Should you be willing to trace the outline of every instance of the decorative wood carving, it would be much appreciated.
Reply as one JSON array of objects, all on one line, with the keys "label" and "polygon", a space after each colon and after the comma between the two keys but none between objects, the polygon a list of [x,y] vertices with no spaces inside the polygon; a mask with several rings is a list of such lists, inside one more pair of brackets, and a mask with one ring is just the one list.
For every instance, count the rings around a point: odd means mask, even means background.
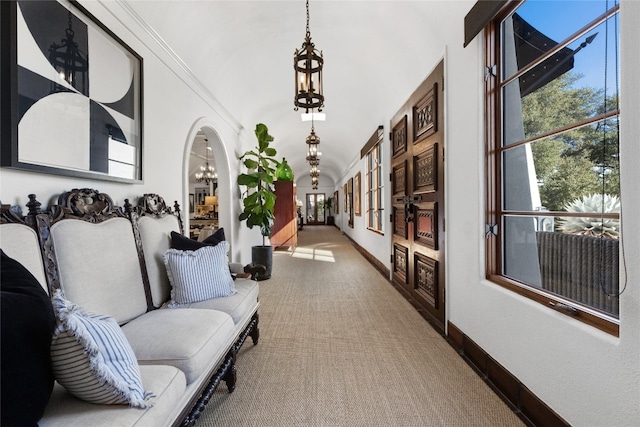
[{"label": "decorative wood carving", "polygon": [[[93,189],[84,188],[82,189],[74,189],[70,191],[62,193],[58,198],[58,205],[52,207],[53,218],[56,220],[50,224],[65,218],[73,218],[83,220],[88,222],[97,223],[116,217],[125,217],[124,213],[115,206],[110,196]],[[61,213],[55,212],[60,209]]]},{"label": "decorative wood carving", "polygon": [[180,206],[178,202],[174,200],[174,205],[173,209],[167,205],[164,199],[159,195],[155,193],[146,193],[138,200],[138,206],[134,209],[138,216],[153,216],[157,218],[161,218],[167,215],[173,215],[177,217],[181,234],[184,234],[184,227],[181,215]]},{"label": "decorative wood carving", "polygon": [[437,191],[437,143],[435,143],[418,155],[414,156],[414,193],[434,192]]},{"label": "decorative wood carving", "polygon": [[171,208],[167,206],[163,198],[157,194],[153,193],[146,193],[140,198],[139,202],[139,206],[143,212],[147,213],[152,214],[159,217],[171,213]]},{"label": "decorative wood carving", "polygon": [[48,214],[40,214],[34,217],[34,225],[36,228],[38,234],[38,238],[41,248],[41,252],[43,259],[45,273],[50,295],[57,289],[60,289],[59,275],[57,269],[57,262],[53,245],[52,239],[49,239],[50,232],[49,229],[51,221],[51,216]]},{"label": "decorative wood carving", "polygon": [[222,380],[226,381],[229,392],[233,392],[235,389],[235,373],[236,369],[234,362],[233,351],[229,351],[223,362],[204,388],[203,388],[199,397],[192,407],[190,411],[183,420],[181,426],[184,427],[191,427],[195,425],[197,420],[201,415],[213,395],[219,384]]},{"label": "decorative wood carving", "polygon": [[392,176],[393,180],[392,187],[393,191],[393,195],[404,195],[406,192],[406,184],[407,166],[407,162],[405,161],[401,164],[393,167],[393,172]]},{"label": "decorative wood carving", "polygon": [[437,245],[438,241],[437,216],[437,203],[433,202],[425,203],[423,208],[419,208],[414,216],[415,227],[414,228],[414,241],[436,250],[438,249]]},{"label": "decorative wood carving", "polygon": [[[65,219],[73,219],[96,223],[100,223],[111,218],[122,217],[131,221],[139,215],[165,215],[170,214],[179,215],[179,204],[174,204],[175,214],[165,204],[161,197],[151,194],[142,197],[148,201],[135,208],[125,199],[124,210],[115,207],[110,196],[93,189],[74,189],[59,196],[57,204],[44,211],[40,211],[40,204],[33,193],[29,195],[28,216],[24,217],[7,205],[0,205],[0,223],[19,223],[28,225],[36,229],[44,261],[45,272],[50,292],[60,288],[57,269],[57,262],[53,240],[50,236],[50,228],[52,224]],[[252,337],[254,346],[258,343],[260,333],[259,328],[259,317],[257,311],[231,348],[223,361],[207,382],[185,408],[181,417],[183,426],[193,426],[210,400],[220,382],[225,380],[229,392],[234,392],[236,381],[235,357],[248,336]],[[133,232],[138,244],[139,234]],[[139,258],[144,260],[143,254],[139,251]],[[142,267],[142,274],[146,275],[146,268]]]},{"label": "decorative wood carving", "polygon": [[393,274],[399,278],[402,283],[407,283],[408,273],[408,248],[395,244],[393,257],[394,261],[393,270]]},{"label": "decorative wood carving", "polygon": [[393,206],[393,219],[394,217],[393,226],[394,226],[393,230],[394,234],[398,235],[406,239],[407,237],[407,230],[406,211],[404,207],[397,207]]},{"label": "decorative wood carving", "polygon": [[405,152],[407,148],[407,116],[405,115],[397,124],[393,126],[392,132],[392,136],[393,158]]},{"label": "decorative wood carving", "polygon": [[26,223],[21,214],[16,211],[17,210],[12,209],[11,205],[7,204],[0,204],[0,224],[11,223],[15,223],[26,224]]},{"label": "decorative wood carving", "polygon": [[414,288],[417,292],[431,303],[434,307],[438,308],[439,301],[438,300],[438,262],[430,258],[419,253],[414,253]]},{"label": "decorative wood carving", "polygon": [[414,143],[417,142],[420,137],[427,137],[437,132],[437,83],[434,83],[433,88],[413,107]]}]

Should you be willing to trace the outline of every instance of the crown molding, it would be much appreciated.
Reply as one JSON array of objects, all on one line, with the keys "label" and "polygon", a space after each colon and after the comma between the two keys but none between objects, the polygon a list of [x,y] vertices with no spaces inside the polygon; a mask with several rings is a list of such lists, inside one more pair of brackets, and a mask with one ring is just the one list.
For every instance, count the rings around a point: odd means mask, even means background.
[{"label": "crown molding", "polygon": [[[169,45],[131,6],[126,0],[99,0],[100,4],[122,25],[164,64],[200,98],[208,105],[238,134],[244,129],[241,124],[216,98],[175,51]],[[113,4],[117,4],[126,15],[141,31],[133,30],[130,24],[126,22],[114,11]]]}]

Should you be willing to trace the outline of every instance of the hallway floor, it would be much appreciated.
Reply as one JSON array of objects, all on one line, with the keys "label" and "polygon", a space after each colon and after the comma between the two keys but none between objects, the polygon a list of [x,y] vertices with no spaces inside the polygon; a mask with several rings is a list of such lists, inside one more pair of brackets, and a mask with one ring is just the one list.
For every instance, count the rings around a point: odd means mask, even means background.
[{"label": "hallway floor", "polygon": [[238,379],[236,391],[229,395],[222,383],[197,424],[201,426],[518,426],[523,424],[510,409],[457,354],[454,350],[416,311],[357,251],[337,228],[328,226],[304,227],[298,234],[298,247],[293,251],[275,251],[272,279],[260,282],[260,341],[256,347],[248,340],[241,350],[237,361]]}]

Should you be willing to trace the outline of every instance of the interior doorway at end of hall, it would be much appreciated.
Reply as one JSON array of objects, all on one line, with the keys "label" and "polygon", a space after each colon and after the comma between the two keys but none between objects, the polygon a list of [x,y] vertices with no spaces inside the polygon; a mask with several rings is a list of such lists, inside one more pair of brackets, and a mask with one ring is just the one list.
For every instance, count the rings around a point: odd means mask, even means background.
[{"label": "interior doorway at end of hall", "polygon": [[325,195],[324,193],[307,193],[306,196],[306,223],[309,225],[314,225],[325,224],[325,211],[324,207]]}]

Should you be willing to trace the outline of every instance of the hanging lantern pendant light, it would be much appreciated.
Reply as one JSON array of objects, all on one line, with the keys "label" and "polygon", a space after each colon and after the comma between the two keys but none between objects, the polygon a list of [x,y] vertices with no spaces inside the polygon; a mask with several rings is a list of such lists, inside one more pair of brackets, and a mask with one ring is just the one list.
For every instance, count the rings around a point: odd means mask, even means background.
[{"label": "hanging lantern pendant light", "polygon": [[304,108],[306,113],[317,108],[320,112],[324,106],[323,86],[322,82],[323,56],[322,51],[318,51],[315,46],[311,41],[311,36],[309,26],[309,0],[306,0],[306,36],[304,41],[300,50],[296,49],[294,55],[295,88],[294,109],[296,111],[300,108]]},{"label": "hanging lantern pendant light", "polygon": [[306,142],[308,146],[306,160],[310,162],[319,161],[319,154],[318,147],[320,142],[320,138],[315,134],[313,124],[310,135],[307,137]]},{"label": "hanging lantern pendant light", "polygon": [[311,177],[312,187],[315,191],[317,189],[319,177],[319,172],[320,172],[318,168],[320,161],[319,157],[320,153],[318,150],[320,139],[315,133],[314,129],[313,118],[312,119],[312,126],[310,135],[307,137],[306,142],[308,144],[308,148],[306,160],[308,161],[311,166],[311,171],[310,175]]}]

